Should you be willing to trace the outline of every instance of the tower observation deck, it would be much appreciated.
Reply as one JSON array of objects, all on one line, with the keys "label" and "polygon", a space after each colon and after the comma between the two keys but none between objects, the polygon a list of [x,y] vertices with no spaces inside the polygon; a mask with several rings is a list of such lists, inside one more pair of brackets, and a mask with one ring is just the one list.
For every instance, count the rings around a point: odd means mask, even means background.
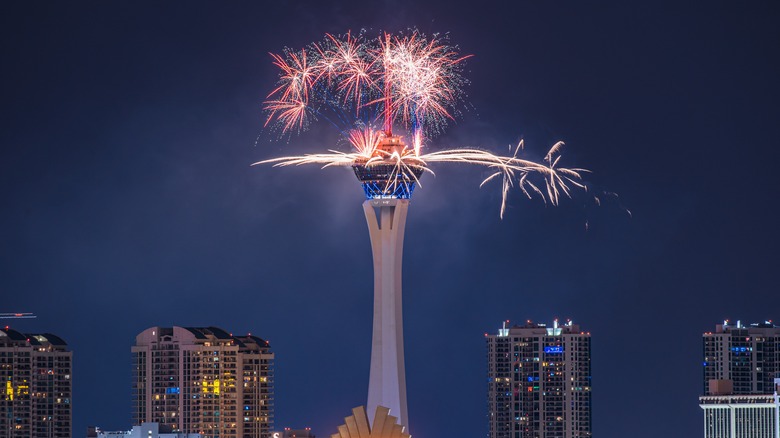
[{"label": "tower observation deck", "polygon": [[416,185],[423,172],[423,168],[412,164],[401,164],[397,157],[401,157],[409,151],[400,136],[390,136],[382,138],[377,146],[371,159],[363,158],[357,159],[352,166],[356,176],[361,183],[367,199],[410,199]]}]

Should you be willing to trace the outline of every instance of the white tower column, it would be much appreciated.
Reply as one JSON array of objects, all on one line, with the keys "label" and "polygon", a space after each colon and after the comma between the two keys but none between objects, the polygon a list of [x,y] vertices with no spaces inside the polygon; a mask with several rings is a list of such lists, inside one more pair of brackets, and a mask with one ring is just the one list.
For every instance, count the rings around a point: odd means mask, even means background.
[{"label": "white tower column", "polygon": [[383,406],[390,409],[390,415],[397,416],[401,425],[408,429],[405,371],[404,364],[401,273],[404,232],[409,200],[405,199],[372,199],[364,202],[363,206],[369,230],[373,256],[374,278],[374,305],[372,347],[367,410],[369,423],[373,423],[377,406]]}]

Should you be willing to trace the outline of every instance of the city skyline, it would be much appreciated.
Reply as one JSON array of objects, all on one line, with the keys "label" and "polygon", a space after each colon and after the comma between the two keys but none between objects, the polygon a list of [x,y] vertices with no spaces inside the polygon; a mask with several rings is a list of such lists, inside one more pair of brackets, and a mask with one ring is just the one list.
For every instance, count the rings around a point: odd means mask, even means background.
[{"label": "city skyline", "polygon": [[[197,423],[203,409],[215,409],[228,418],[238,399],[244,407],[241,415],[260,415],[257,425],[246,427],[253,418],[244,418],[244,428],[229,425],[219,435],[276,436],[273,420],[273,355],[267,342],[254,335],[236,336],[216,327],[158,327],[150,327],[138,335],[132,349],[134,427],[166,427],[174,432],[193,433],[191,423],[207,437],[214,426]],[[511,324],[508,319],[495,334],[484,333],[487,344],[488,438],[505,438],[543,433],[561,433],[568,437],[588,437],[592,435],[591,370],[591,335],[569,319],[561,325],[556,318],[551,325],[526,320],[525,325]],[[744,324],[739,319],[734,325],[725,320],[712,331],[702,335],[704,358],[704,389],[699,399],[701,407],[719,412],[713,417],[718,425],[709,424],[705,413],[705,436],[729,436],[728,410],[738,406],[737,417],[744,416],[743,423],[732,434],[760,428],[762,436],[774,436],[776,429],[777,393],[780,383],[776,353],[780,327],[770,321]],[[53,429],[56,436],[70,437],[71,418],[71,370],[72,354],[64,340],[54,334],[24,334],[7,327],[0,330],[0,373],[8,379],[0,404],[16,415],[20,433],[50,432],[50,421],[37,421],[30,410],[54,409],[57,427]],[[202,391],[204,399],[219,399],[213,407],[192,407],[186,400],[197,399]],[[15,398],[37,401],[30,406],[16,405]],[[233,382],[238,380],[239,370],[243,376],[243,391]],[[50,369],[47,377],[36,377],[47,365]],[[291,431],[312,434],[311,427]],[[64,392],[49,394],[51,387]],[[363,406],[352,410],[365,414]],[[384,416],[391,410],[380,406]],[[188,388],[181,386],[186,381],[193,385]],[[400,434],[403,428],[399,423],[396,432]],[[91,425],[89,431],[101,430]],[[214,360],[214,371],[208,371]]]},{"label": "city skyline", "polygon": [[[407,226],[404,260],[404,313],[410,429],[417,436],[486,434],[484,357],[469,358],[462,351],[484,351],[484,336],[499,320],[572,318],[593,332],[594,433],[604,438],[657,436],[664,432],[659,415],[677,427],[665,436],[693,436],[701,433],[701,333],[720,320],[762,321],[775,316],[778,303],[773,268],[780,235],[768,205],[776,196],[773,167],[779,153],[773,127],[778,117],[780,62],[774,57],[778,12],[774,5],[586,4],[465,4],[431,3],[216,5],[195,1],[184,4],[15,4],[3,17],[3,158],[0,162],[0,312],[35,312],[38,318],[10,323],[19,332],[56,332],[74,352],[74,433],[94,422],[111,431],[130,425],[128,346],[139,331],[152,326],[219,326],[269,339],[277,356],[276,425],[313,428],[318,435],[332,432],[351,409],[366,398],[371,337],[371,251],[359,202],[364,195],[349,173],[252,168],[250,163],[282,155],[322,150],[335,144],[337,137],[317,128],[290,140],[263,129],[262,101],[277,77],[267,54],[287,45],[298,48],[328,32],[367,29],[399,31],[413,26],[426,33],[445,32],[467,53],[468,107],[431,149],[470,144],[501,154],[524,138],[527,153],[538,158],[557,140],[566,141],[568,162],[593,170],[588,180],[620,195],[596,209],[569,202],[553,209],[513,192],[502,221],[498,186],[479,188],[473,183],[487,176],[479,169],[441,167],[416,190]],[[638,387],[632,406],[623,403],[624,390],[639,374],[663,383]],[[631,367],[615,367],[606,359],[617,348]],[[675,336],[658,338],[653,332],[669,329]]]}]

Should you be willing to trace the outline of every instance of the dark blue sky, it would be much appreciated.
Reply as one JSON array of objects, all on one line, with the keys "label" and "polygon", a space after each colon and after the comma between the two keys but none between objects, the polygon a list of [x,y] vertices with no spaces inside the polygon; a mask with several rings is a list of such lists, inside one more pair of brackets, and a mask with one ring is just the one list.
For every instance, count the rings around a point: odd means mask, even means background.
[{"label": "dark blue sky", "polygon": [[467,64],[469,111],[430,147],[477,146],[499,152],[525,137],[528,155],[539,157],[557,140],[565,140],[567,164],[593,170],[588,182],[618,192],[632,219],[614,202],[600,208],[587,207],[577,198],[555,209],[513,193],[505,220],[499,220],[499,185],[477,188],[484,171],[454,165],[435,167],[436,178],[426,177],[410,208],[404,256],[404,311],[411,428],[416,437],[480,436],[486,433],[485,332],[494,332],[503,320],[571,318],[593,334],[593,430],[597,437],[688,437],[700,435],[701,334],[725,318],[747,322],[780,317],[776,276],[779,236],[773,205],[777,198],[778,127],[780,14],[774,2],[683,2],[371,2],[331,4],[324,2],[187,2],[20,2],[5,6],[0,22],[2,53],[2,128],[0,134],[0,311],[34,311],[40,318],[11,324],[20,331],[50,331],[67,340],[74,352],[74,436],[80,436],[88,424],[119,430],[130,426],[130,347],[136,334],[153,325],[215,325],[235,333],[251,333],[270,340],[276,354],[276,418],[278,427],[313,427],[318,435],[329,436],[352,407],[365,402],[369,360],[372,288],[371,251],[361,207],[362,191],[348,169],[249,167],[252,162],[281,155],[324,151],[336,142],[336,133],[325,126],[281,142],[264,130],[261,104],[277,78],[268,53],[317,41],[326,33],[363,29],[396,31],[414,26],[427,33],[446,31],[463,52],[476,55]]}]

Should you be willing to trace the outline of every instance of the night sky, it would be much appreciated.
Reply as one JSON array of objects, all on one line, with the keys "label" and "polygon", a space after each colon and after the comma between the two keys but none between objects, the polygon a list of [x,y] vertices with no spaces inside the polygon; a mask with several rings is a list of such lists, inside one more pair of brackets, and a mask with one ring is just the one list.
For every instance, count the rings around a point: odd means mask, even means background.
[{"label": "night sky", "polygon": [[20,2],[4,5],[2,16],[2,126],[0,138],[0,312],[36,312],[38,319],[9,322],[22,332],[52,332],[64,338],[74,352],[74,437],[83,436],[87,424],[113,431],[131,426],[130,347],[138,333],[151,326],[218,326],[236,334],[250,333],[269,340],[276,355],[276,427],[312,427],[318,436],[330,436],[353,407],[365,403],[369,370],[373,273],[361,188],[349,169],[249,167],[252,162],[279,156],[324,151],[335,146],[339,133],[325,125],[283,140],[265,128],[262,103],[278,77],[268,53],[301,47],[332,32],[416,29],[447,34],[469,58],[463,71],[471,82],[462,116],[430,148],[474,146],[501,153],[524,137],[527,157],[540,158],[556,140],[566,141],[565,164],[592,170],[587,183],[620,195],[598,208],[581,196],[553,208],[513,191],[504,220],[499,219],[500,183],[477,187],[487,170],[456,165],[433,166],[437,177],[425,176],[410,205],[404,253],[404,312],[410,427],[415,437],[478,437],[487,434],[485,332],[495,332],[503,320],[547,322],[570,318],[592,334],[593,428],[596,438],[701,436],[701,334],[724,319],[754,322],[780,317],[777,277],[779,235],[775,214],[780,115],[780,13],[775,2],[449,2],[393,1],[331,4],[327,2]]}]

